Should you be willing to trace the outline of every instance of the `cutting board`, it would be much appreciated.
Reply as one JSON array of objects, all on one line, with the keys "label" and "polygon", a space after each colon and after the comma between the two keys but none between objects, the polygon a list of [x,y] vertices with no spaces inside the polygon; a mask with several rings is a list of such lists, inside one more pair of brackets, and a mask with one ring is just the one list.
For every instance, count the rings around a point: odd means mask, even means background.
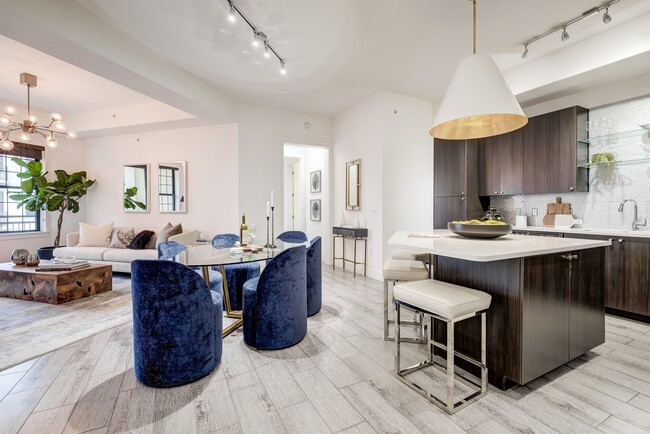
[{"label": "cutting board", "polygon": [[547,204],[547,215],[566,214],[572,214],[572,208],[570,203],[562,203],[561,197],[557,197],[555,203],[551,203]]}]

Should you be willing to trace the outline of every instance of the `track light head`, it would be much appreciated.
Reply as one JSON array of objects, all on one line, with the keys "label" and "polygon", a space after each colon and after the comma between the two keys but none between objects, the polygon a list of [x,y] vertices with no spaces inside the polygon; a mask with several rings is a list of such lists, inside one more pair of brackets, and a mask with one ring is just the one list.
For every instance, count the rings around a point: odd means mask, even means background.
[{"label": "track light head", "polygon": [[611,22],[613,20],[608,12],[608,9],[610,8],[606,8],[602,18],[603,22],[603,23],[607,24]]},{"label": "track light head", "polygon": [[526,59],[528,56],[528,44],[524,44],[524,50],[521,57],[523,58],[521,59]]},{"label": "track light head", "polygon": [[561,36],[561,41],[563,42],[568,40],[570,36],[569,35],[566,29],[566,27],[564,27]]},{"label": "track light head", "polygon": [[264,57],[266,58],[270,58],[271,54],[270,49],[268,45],[267,41],[264,41]]},{"label": "track light head", "polygon": [[281,60],[281,67],[280,72],[282,75],[286,75],[286,71],[285,62],[284,60]]},{"label": "track light head", "polygon": [[234,23],[236,21],[236,17],[234,5],[233,6],[232,2],[229,2],[229,7],[228,20],[232,23]]}]

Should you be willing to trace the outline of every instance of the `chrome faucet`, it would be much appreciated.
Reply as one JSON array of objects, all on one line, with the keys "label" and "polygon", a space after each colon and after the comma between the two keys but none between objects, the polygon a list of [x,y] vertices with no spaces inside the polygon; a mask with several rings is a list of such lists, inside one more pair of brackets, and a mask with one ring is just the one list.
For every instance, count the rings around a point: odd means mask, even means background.
[{"label": "chrome faucet", "polygon": [[638,206],[636,201],[632,199],[626,199],[621,202],[618,209],[618,212],[623,212],[624,206],[627,201],[632,202],[634,205],[634,219],[632,225],[632,230],[634,231],[638,231],[640,226],[647,226],[647,221],[646,217],[642,222],[638,220]]}]

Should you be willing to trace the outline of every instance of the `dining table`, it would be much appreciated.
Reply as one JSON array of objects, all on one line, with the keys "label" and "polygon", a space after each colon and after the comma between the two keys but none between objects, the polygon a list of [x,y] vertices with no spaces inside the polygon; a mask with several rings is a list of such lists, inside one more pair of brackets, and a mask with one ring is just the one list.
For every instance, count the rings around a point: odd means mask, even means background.
[{"label": "dining table", "polygon": [[262,262],[270,260],[279,254],[282,250],[281,248],[250,247],[218,248],[213,247],[211,243],[190,246],[174,258],[175,261],[192,268],[201,267],[202,275],[209,287],[210,279],[209,272],[211,267],[218,267],[222,276],[223,292],[226,311],[226,317],[237,319],[236,321],[224,328],[223,333],[224,337],[243,325],[243,314],[242,310],[233,310],[232,306],[225,269],[227,265],[255,262]]}]

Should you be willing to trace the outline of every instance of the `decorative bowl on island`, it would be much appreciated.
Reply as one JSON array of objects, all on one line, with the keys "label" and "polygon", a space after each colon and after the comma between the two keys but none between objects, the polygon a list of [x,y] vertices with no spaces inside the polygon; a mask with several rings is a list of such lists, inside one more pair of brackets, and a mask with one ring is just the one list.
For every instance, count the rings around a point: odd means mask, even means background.
[{"label": "decorative bowl on island", "polygon": [[448,223],[448,230],[462,237],[477,239],[493,239],[512,233],[512,226],[500,221],[490,220],[483,222],[476,220],[471,220],[469,221],[456,221]]}]

